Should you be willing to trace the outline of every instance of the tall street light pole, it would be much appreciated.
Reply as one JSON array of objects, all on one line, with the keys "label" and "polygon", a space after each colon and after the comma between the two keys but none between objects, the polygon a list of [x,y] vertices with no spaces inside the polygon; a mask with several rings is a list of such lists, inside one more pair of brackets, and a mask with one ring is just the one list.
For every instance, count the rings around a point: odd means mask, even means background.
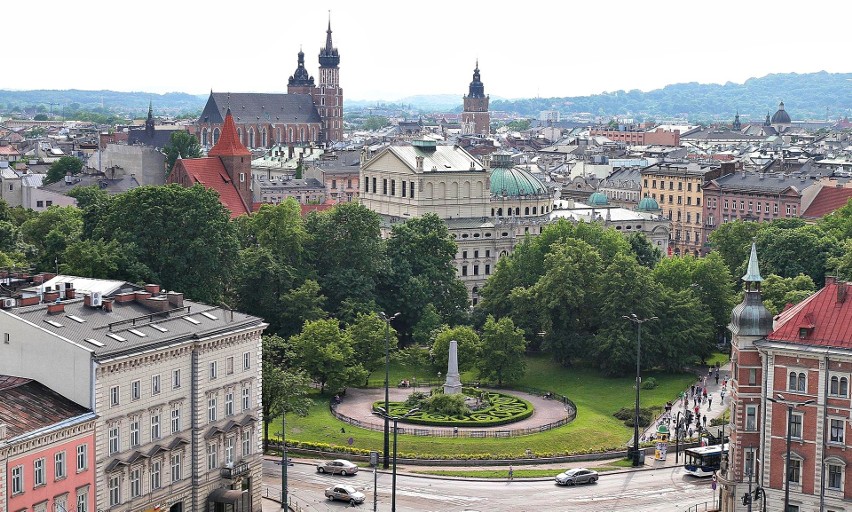
[{"label": "tall street light pole", "polygon": [[281,497],[281,509],[286,510],[288,509],[288,468],[289,460],[287,455],[286,442],[286,413],[282,415],[282,431],[277,434],[281,437],[282,449],[282,459],[281,463],[282,469],[282,477],[281,484],[282,488]]},{"label": "tall street light pole", "polygon": [[[768,401],[785,406],[787,409],[788,415],[786,443],[785,486],[784,509],[785,512],[789,510],[789,491],[791,472],[791,444],[792,422],[793,413],[794,409],[815,403],[816,399],[811,399],[801,402],[796,402],[788,400],[782,394],[778,393],[776,398],[767,397]],[[800,432],[800,435],[804,434]]]},{"label": "tall street light pole", "polygon": [[[389,410],[389,330],[390,324],[394,319],[398,317],[400,313],[398,312],[389,317],[384,312],[380,312],[379,316],[386,324],[385,334],[386,348],[386,372],[384,384],[385,397],[384,398],[384,411]],[[389,453],[390,444],[389,439],[389,419],[386,413],[384,419],[383,455],[383,469],[388,469],[390,464]]]},{"label": "tall street light pole", "polygon": [[640,390],[641,376],[640,372],[641,344],[641,330],[642,324],[648,321],[658,319],[655,316],[647,318],[641,319],[633,312],[628,316],[621,317],[637,325],[637,353],[636,360],[635,405],[634,428],[633,455],[633,466],[636,467],[640,466],[639,426],[640,404]]},{"label": "tall street light pole", "polygon": [[392,491],[391,512],[396,512],[395,504],[396,492],[397,459],[397,424],[399,419],[404,419],[420,410],[419,408],[414,408],[410,410],[402,416],[391,416],[387,413],[388,409],[377,408],[386,420],[390,419],[393,420],[393,455],[392,478]]}]

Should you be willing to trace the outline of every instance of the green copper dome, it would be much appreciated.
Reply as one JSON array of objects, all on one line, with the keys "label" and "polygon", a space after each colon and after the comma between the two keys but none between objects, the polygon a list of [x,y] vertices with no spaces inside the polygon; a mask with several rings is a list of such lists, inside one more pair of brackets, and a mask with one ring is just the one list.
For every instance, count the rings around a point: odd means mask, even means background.
[{"label": "green copper dome", "polygon": [[640,200],[636,209],[639,211],[652,212],[656,212],[660,211],[660,207],[655,199],[649,197],[645,197]]},{"label": "green copper dome", "polygon": [[599,192],[595,192],[589,196],[589,206],[604,206],[608,205],[608,200],[607,196],[603,193]]},{"label": "green copper dome", "polygon": [[490,192],[492,196],[499,197],[507,196],[512,197],[528,195],[546,195],[548,192],[544,184],[528,172],[520,168],[511,166],[511,160],[500,158],[498,157],[492,160],[492,166],[490,180]]}]

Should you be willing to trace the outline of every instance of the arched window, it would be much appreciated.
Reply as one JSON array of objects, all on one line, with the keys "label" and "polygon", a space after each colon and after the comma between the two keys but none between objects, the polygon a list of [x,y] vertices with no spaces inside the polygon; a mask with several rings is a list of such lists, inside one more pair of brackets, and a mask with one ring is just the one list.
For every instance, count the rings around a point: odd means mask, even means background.
[{"label": "arched window", "polygon": [[299,129],[299,140],[300,142],[305,140],[305,131],[303,127]]},{"label": "arched window", "polygon": [[503,212],[502,208],[498,208],[497,211],[497,216],[503,216]]},{"label": "arched window", "polygon": [[245,140],[243,137],[243,133],[241,128],[237,128],[237,137],[239,141],[245,145]]},{"label": "arched window", "polygon": [[803,392],[807,391],[806,390],[806,385],[805,374],[803,373],[799,373],[798,376],[798,391]]},{"label": "arched window", "polygon": [[839,395],[845,397],[848,395],[848,380],[845,376],[840,379],[840,384]]},{"label": "arched window", "polygon": [[213,145],[216,145],[218,142],[220,134],[220,132],[219,128],[215,128],[213,131]]},{"label": "arched window", "polygon": [[529,207],[525,207],[524,214],[528,216],[530,213],[530,209]]},{"label": "arched window", "polygon": [[438,199],[442,199],[446,198],[446,185],[443,181],[438,184]]},{"label": "arched window", "polygon": [[282,131],[280,127],[278,128],[277,129],[276,142],[280,144],[282,140]]},{"label": "arched window", "polygon": [[491,216],[494,217],[495,215],[495,210],[493,207],[491,210]]},{"label": "arched window", "polygon": [[537,207],[534,206],[532,209],[532,214],[535,215],[537,214]]},{"label": "arched window", "polygon": [[207,128],[203,128],[202,131],[202,139],[201,144],[203,145],[207,145],[208,137]]},{"label": "arched window", "polygon": [[289,142],[293,142],[293,129],[291,126],[289,129],[288,127],[288,132],[287,141]]},{"label": "arched window", "polygon": [[452,182],[451,184],[450,193],[451,193],[450,197],[453,198],[458,198],[459,196],[459,187],[458,182]]},{"label": "arched window", "polygon": [[796,372],[790,372],[789,377],[788,389],[791,390],[795,391],[797,388],[797,376]]},{"label": "arched window", "polygon": [[463,184],[462,193],[462,197],[467,198],[471,197],[470,196],[471,187],[469,181],[465,181]]},{"label": "arched window", "polygon": [[432,199],[433,197],[433,184],[431,183],[426,183],[425,190],[426,198],[428,199]]},{"label": "arched window", "polygon": [[266,148],[267,146],[268,148],[268,139],[267,130],[264,128],[262,131],[262,147]]},{"label": "arched window", "polygon": [[837,396],[839,396],[839,379],[837,376],[833,376],[830,380],[830,395]]},{"label": "arched window", "polygon": [[520,207],[516,207],[515,210],[515,214],[516,216],[520,216]]},{"label": "arched window", "polygon": [[255,133],[253,128],[248,129],[248,133],[249,147],[254,148],[255,146]]}]

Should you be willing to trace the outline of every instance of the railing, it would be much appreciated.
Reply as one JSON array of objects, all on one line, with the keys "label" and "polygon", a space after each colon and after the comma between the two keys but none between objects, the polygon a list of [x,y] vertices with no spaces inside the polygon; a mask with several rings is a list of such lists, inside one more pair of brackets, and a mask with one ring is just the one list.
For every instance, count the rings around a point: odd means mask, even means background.
[{"label": "railing", "polygon": [[714,501],[708,501],[706,502],[700,503],[692,506],[682,512],[706,512],[719,511],[718,503]]},{"label": "railing", "polygon": [[[309,501],[300,497],[291,491],[288,491],[287,510],[295,512],[333,511],[339,510],[339,506],[331,506],[324,500],[312,503]],[[264,484],[263,494],[263,498],[276,502],[280,507],[281,501],[281,486],[271,486]]]},{"label": "railing", "polygon": [[250,468],[249,464],[244,462],[237,465],[233,467],[223,467],[220,472],[221,477],[227,479],[234,479],[246,474],[250,473]]}]

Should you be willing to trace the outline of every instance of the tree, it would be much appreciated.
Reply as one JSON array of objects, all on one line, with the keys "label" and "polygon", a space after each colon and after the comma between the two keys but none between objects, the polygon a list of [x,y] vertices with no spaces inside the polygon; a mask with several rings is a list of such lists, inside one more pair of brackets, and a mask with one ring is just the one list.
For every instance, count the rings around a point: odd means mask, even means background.
[{"label": "tree", "polygon": [[718,339],[724,337],[730,320],[731,311],[735,304],[735,295],[733,287],[733,277],[719,254],[712,252],[705,257],[698,260],[692,274],[692,289],[701,303],[703,309],[709,313]]},{"label": "tree", "polygon": [[412,339],[415,343],[428,346],[432,344],[434,335],[441,326],[441,318],[434,306],[430,303],[425,308],[418,322],[414,326],[412,332]]},{"label": "tree", "polygon": [[658,247],[654,246],[645,234],[640,232],[632,232],[627,238],[632,250],[636,257],[639,263],[653,269],[662,257],[662,252]]},{"label": "tree", "polygon": [[301,333],[292,337],[290,342],[296,355],[296,363],[319,385],[322,394],[327,386],[334,391],[362,382],[366,373],[359,361],[355,359],[352,340],[345,332],[341,331],[335,319],[310,321],[305,323]]},{"label": "tree", "polygon": [[302,416],[306,415],[312,402],[307,396],[310,380],[301,370],[282,369],[267,361],[262,362],[262,373],[263,383],[262,396],[264,431],[264,451],[268,451],[269,426],[274,419],[289,413],[294,413]]},{"label": "tree", "polygon": [[820,220],[819,224],[826,232],[831,234],[839,240],[845,240],[852,239],[852,198],[845,205]]},{"label": "tree", "polygon": [[813,280],[808,276],[804,274],[799,274],[798,276],[785,278],[774,274],[767,274],[761,285],[761,295],[764,305],[771,314],[775,315],[779,313],[785,308],[787,304],[795,304],[808,297],[816,291],[816,287]]},{"label": "tree", "polygon": [[[346,327],[345,331],[347,336],[353,341],[353,348],[366,372],[365,381],[365,387],[371,374],[385,365],[386,337],[386,323],[374,313],[360,314],[356,317],[355,322]],[[398,342],[396,330],[390,327],[388,331],[389,351],[397,348]]]},{"label": "tree", "polygon": [[823,283],[827,265],[830,258],[839,254],[840,246],[834,237],[825,233],[818,225],[788,224],[792,227],[787,227],[780,221],[775,221],[757,234],[758,253],[762,270],[768,273],[774,273],[784,277],[793,277],[803,273],[808,275],[818,286]]},{"label": "tree", "polygon": [[852,238],[842,241],[840,254],[829,259],[827,265],[836,275],[839,278],[848,280],[852,278]]},{"label": "tree", "polygon": [[169,176],[178,158],[198,158],[202,156],[200,144],[196,136],[186,131],[175,131],[171,134],[169,143],[163,149],[165,156],[166,176]]},{"label": "tree", "polygon": [[503,383],[516,381],[523,377],[525,370],[524,355],[526,348],[523,331],[516,328],[511,319],[507,317],[502,318],[498,321],[489,315],[484,325],[481,340],[481,348],[482,356],[478,359],[477,364],[481,378],[496,379],[498,387],[502,387]]},{"label": "tree", "polygon": [[760,228],[759,223],[737,220],[721,224],[709,234],[709,240],[713,249],[719,253],[732,275],[739,277],[741,275],[738,271],[748,260],[751,243]]},{"label": "tree", "polygon": [[480,338],[473,329],[467,326],[451,327],[445,324],[436,335],[430,351],[434,371],[446,371],[448,367],[450,341],[457,340],[457,356],[459,373],[472,369],[480,356]]},{"label": "tree", "polygon": [[20,227],[24,242],[31,244],[35,251],[31,259],[36,265],[37,269],[42,271],[54,269],[59,259],[69,244],[80,239],[83,225],[81,211],[74,207],[64,207],[52,206],[26,222]]},{"label": "tree", "polygon": [[388,118],[383,116],[371,116],[364,120],[362,125],[362,129],[370,131],[377,130],[389,126],[390,122]]},{"label": "tree", "polygon": [[78,158],[71,156],[63,156],[50,166],[44,180],[44,184],[48,184],[57,182],[63,180],[67,174],[74,175],[78,174],[82,171],[83,165],[83,161]]},{"label": "tree", "polygon": [[137,247],[133,244],[124,244],[116,240],[105,241],[101,239],[85,239],[70,243],[62,254],[59,268],[62,273],[99,279],[117,279],[132,282],[150,282],[152,275],[150,269],[136,259]]}]

